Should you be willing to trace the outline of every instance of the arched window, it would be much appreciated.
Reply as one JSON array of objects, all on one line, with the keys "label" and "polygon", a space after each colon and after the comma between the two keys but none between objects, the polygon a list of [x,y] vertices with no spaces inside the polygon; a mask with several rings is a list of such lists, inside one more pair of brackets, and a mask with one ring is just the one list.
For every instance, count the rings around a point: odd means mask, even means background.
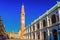
[{"label": "arched window", "polygon": [[35,33],[33,33],[33,39],[35,39]]},{"label": "arched window", "polygon": [[43,20],[43,26],[44,28],[47,24],[46,20]]},{"label": "arched window", "polygon": [[38,36],[38,39],[40,39],[40,33]]},{"label": "arched window", "polygon": [[35,26],[33,26],[33,32],[35,30]]},{"label": "arched window", "polygon": [[46,40],[46,32],[44,32],[44,40]]},{"label": "arched window", "polygon": [[37,32],[37,38],[40,39],[40,32]]},{"label": "arched window", "polygon": [[54,13],[51,18],[52,24],[56,23],[56,17]]},{"label": "arched window", "polygon": [[53,36],[53,40],[58,40],[57,35],[57,30],[53,29],[55,30],[52,30]]},{"label": "arched window", "polygon": [[37,25],[37,29],[40,29],[40,26],[38,22]]}]

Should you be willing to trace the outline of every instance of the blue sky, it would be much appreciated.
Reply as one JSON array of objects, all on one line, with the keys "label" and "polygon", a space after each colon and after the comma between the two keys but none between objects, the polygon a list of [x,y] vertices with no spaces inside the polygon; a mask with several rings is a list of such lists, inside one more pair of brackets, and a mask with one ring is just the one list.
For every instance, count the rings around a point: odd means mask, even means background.
[{"label": "blue sky", "polygon": [[17,32],[20,30],[20,17],[22,2],[24,4],[25,12],[25,23],[26,21],[25,26],[28,26],[30,24],[40,16],[43,14],[45,14],[43,13],[47,11],[45,10],[49,10],[52,6],[56,4],[56,1],[60,1],[60,0],[0,0],[0,16],[2,17],[3,23],[5,26],[5,30],[8,32],[14,32],[12,31]]}]

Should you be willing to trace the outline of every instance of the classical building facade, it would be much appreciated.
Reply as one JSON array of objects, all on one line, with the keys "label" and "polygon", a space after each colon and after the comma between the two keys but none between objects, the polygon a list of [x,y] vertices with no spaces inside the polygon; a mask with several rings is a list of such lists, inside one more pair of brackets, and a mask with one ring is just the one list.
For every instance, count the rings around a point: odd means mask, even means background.
[{"label": "classical building facade", "polygon": [[60,2],[56,2],[58,3],[52,7],[52,8],[48,10],[41,16],[33,22],[32,21],[31,25],[28,26],[28,28],[25,28],[24,33],[25,40],[26,39],[34,39],[47,40],[60,40]]}]

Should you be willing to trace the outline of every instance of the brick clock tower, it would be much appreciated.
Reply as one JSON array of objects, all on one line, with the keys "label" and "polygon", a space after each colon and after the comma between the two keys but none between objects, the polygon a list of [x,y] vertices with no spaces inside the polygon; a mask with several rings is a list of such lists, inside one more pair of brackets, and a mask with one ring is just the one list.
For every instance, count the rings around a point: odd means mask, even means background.
[{"label": "brick clock tower", "polygon": [[24,34],[25,22],[25,14],[24,9],[24,5],[22,5],[21,12],[21,21],[20,26],[21,24],[21,31],[20,29],[21,33],[22,34],[20,34],[22,39],[24,39]]}]

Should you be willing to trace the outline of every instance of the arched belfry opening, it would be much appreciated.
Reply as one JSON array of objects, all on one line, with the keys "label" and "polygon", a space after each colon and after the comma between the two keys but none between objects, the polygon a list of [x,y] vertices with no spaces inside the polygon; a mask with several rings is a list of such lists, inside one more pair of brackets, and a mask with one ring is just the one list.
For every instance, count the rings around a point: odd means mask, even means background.
[{"label": "arched belfry opening", "polygon": [[51,18],[52,24],[56,23],[56,15],[54,13]]},{"label": "arched belfry opening", "polygon": [[53,40],[58,40],[57,34],[57,30],[55,28],[53,31],[52,29],[53,36]]}]

